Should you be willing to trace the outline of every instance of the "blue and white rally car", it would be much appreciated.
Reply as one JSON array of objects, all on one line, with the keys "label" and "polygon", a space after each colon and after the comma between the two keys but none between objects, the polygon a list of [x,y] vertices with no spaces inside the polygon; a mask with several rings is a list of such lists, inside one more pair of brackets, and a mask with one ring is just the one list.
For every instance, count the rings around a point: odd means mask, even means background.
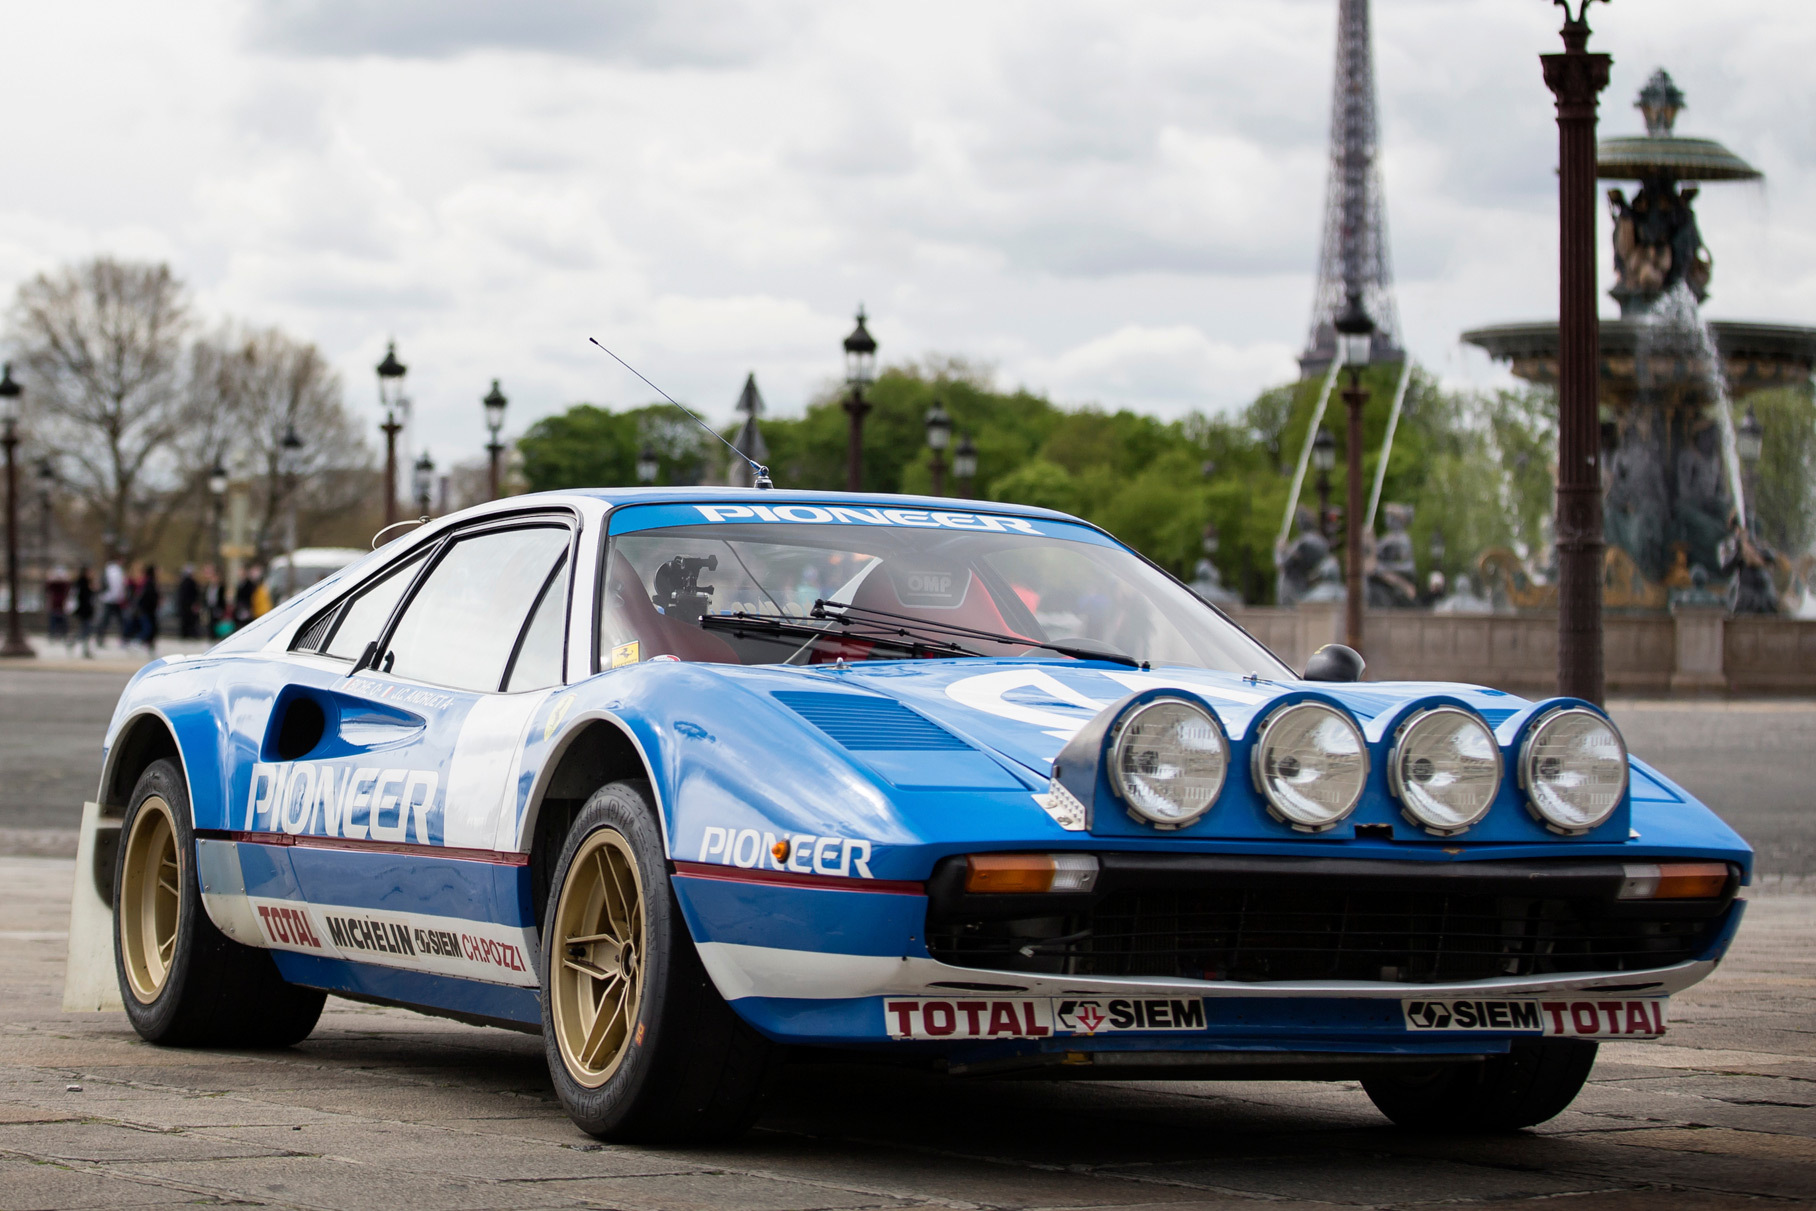
[{"label": "blue and white rally car", "polygon": [[173,1045],[291,1045],[311,1033],[327,993],[542,1033],[555,1090],[578,1126],[602,1138],[695,1139],[740,1131],[787,1049],[846,1049],[964,1074],[1119,1079],[1259,1077],[1357,1079],[1390,1119],[1416,1127],[1515,1129],[1556,1115],[1586,1080],[1599,1040],[1655,1039],[1667,1029],[1669,997],[1710,974],[1737,930],[1752,852],[1708,810],[1627,752],[1616,727],[1594,706],[1450,684],[1366,683],[1333,651],[1304,680],[1223,615],[1101,530],[1057,513],[977,502],[754,490],[584,490],[515,498],[445,517],[385,546],[202,655],[152,663],[126,689],[108,733],[102,786],[85,819],[83,854],[95,884],[72,923],[72,998],[110,951],[121,1002],[143,1038]]}]

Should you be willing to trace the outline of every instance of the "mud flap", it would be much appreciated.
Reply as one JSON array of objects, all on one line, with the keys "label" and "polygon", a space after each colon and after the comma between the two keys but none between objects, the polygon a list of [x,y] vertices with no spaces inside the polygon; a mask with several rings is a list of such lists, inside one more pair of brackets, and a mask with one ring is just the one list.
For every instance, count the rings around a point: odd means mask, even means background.
[{"label": "mud flap", "polygon": [[99,803],[85,802],[79,836],[71,907],[63,1011],[81,1012],[123,1010],[114,957],[113,881],[120,836],[120,820],[102,817]]}]

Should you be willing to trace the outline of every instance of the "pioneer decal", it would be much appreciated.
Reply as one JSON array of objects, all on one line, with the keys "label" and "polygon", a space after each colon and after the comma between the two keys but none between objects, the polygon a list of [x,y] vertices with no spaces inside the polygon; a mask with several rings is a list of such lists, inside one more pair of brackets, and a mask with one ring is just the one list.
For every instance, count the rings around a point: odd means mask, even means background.
[{"label": "pioneer decal", "polygon": [[441,842],[440,774],[433,770],[328,764],[323,762],[258,762],[252,766],[242,827],[247,831],[272,831],[401,843],[436,844]]},{"label": "pioneer decal", "polygon": [[1665,998],[1645,998],[1560,1000],[1474,999],[1408,1000],[1402,1002],[1405,1025],[1409,1031],[1484,1031],[1506,1033],[1526,1033],[1554,1037],[1619,1038],[1657,1038],[1665,1032]]},{"label": "pioneer decal", "polygon": [[868,864],[873,850],[870,841],[858,839],[707,826],[703,831],[697,860],[742,868],[867,879],[875,878]]}]

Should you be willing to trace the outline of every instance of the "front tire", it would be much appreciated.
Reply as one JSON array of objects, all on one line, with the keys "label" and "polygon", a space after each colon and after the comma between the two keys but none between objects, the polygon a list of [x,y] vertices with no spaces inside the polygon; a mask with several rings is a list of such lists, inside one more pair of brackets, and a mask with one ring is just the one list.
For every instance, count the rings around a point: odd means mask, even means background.
[{"label": "front tire", "polygon": [[753,1122],[779,1050],[737,1017],[705,973],[671,887],[660,832],[645,782],[615,782],[594,793],[574,822],[557,863],[543,925],[543,1033],[545,1053],[558,1098],[578,1127],[600,1139],[648,1142],[695,1142],[730,1138]]},{"label": "front tire", "polygon": [[1506,1055],[1489,1057],[1479,1065],[1447,1064],[1425,1074],[1395,1074],[1364,1078],[1362,1087],[1379,1110],[1399,1126],[1419,1131],[1454,1133],[1509,1132],[1545,1122],[1562,1112],[1576,1097],[1590,1074],[1597,1052],[1596,1042],[1567,1039],[1516,1041]]},{"label": "front tire", "polygon": [[175,1046],[287,1047],[307,1037],[321,1014],[325,993],[284,983],[268,952],[232,941],[217,929],[203,908],[196,869],[196,847],[186,783],[173,761],[159,760],[148,767],[135,785],[123,823],[115,873],[115,958],[122,999],[134,1030],[146,1041]]}]

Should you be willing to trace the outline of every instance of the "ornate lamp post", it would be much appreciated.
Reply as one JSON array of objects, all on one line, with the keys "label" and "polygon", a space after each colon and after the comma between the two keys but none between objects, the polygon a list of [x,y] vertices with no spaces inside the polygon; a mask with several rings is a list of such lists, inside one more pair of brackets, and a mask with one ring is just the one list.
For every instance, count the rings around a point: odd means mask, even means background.
[{"label": "ornate lamp post", "polygon": [[937,496],[944,495],[946,468],[945,453],[950,444],[953,425],[951,418],[937,399],[927,411],[925,419],[926,440],[931,452],[932,493]]},{"label": "ornate lamp post", "polygon": [[431,496],[433,487],[435,466],[426,449],[414,465],[413,488],[420,516],[425,518],[429,517]]},{"label": "ornate lamp post", "polygon": [[1346,542],[1345,576],[1347,593],[1346,612],[1346,644],[1360,653],[1363,649],[1363,570],[1365,529],[1363,495],[1363,410],[1369,395],[1360,380],[1361,369],[1369,362],[1375,325],[1362,305],[1359,293],[1352,292],[1343,311],[1332,322],[1337,332],[1338,352],[1349,378],[1342,394],[1347,409]]},{"label": "ornate lamp post", "polygon": [[482,400],[486,424],[490,437],[487,447],[489,462],[489,487],[490,499],[495,500],[499,498],[500,457],[504,449],[499,439],[508,400],[501,391],[498,379],[494,379],[489,392]]},{"label": "ornate lamp post", "polygon": [[286,597],[296,592],[295,553],[298,540],[298,519],[297,486],[304,444],[296,432],[293,423],[287,423],[286,430],[281,440],[279,466],[283,479],[286,504],[286,579],[282,590]]},{"label": "ornate lamp post", "polygon": [[953,470],[959,482],[959,494],[966,498],[974,497],[974,482],[977,470],[977,448],[968,434],[962,434],[954,451]]},{"label": "ornate lamp post", "polygon": [[1319,504],[1317,523],[1319,532],[1328,542],[1332,536],[1333,529],[1330,505],[1330,495],[1331,487],[1329,475],[1334,466],[1335,458],[1335,439],[1327,428],[1320,426],[1314,439],[1312,450],[1313,464],[1317,472],[1316,488]]},{"label": "ornate lamp post", "polygon": [[[37,459],[36,470],[39,492],[40,545],[39,550],[41,580],[48,581],[52,563],[51,547],[53,496],[58,479],[54,462],[48,455]],[[47,596],[46,603],[47,619],[49,607]]]},{"label": "ornate lamp post", "polygon": [[859,305],[855,328],[844,340],[848,394],[843,406],[849,415],[847,490],[854,492],[861,490],[862,470],[862,435],[863,419],[871,406],[864,396],[865,390],[874,382],[877,343],[867,329],[864,309]]},{"label": "ornate lamp post", "polygon": [[408,368],[395,357],[395,341],[388,343],[386,356],[376,367],[381,406],[384,410],[384,420],[380,426],[386,437],[386,465],[384,486],[385,504],[385,525],[391,527],[397,520],[396,484],[397,480],[396,438],[403,425],[397,418],[398,409],[403,406],[403,381]]},{"label": "ornate lamp post", "polygon": [[4,445],[6,469],[7,578],[8,598],[6,639],[0,649],[0,658],[31,657],[37,653],[24,640],[19,609],[19,572],[16,451],[18,443],[17,428],[22,388],[12,377],[10,363],[6,363],[0,370],[0,444]]},{"label": "ornate lamp post", "polygon": [[222,528],[225,499],[230,483],[229,473],[225,466],[217,459],[208,476],[208,487],[213,503],[212,530],[212,555],[217,560],[223,559],[222,547],[223,543]]},{"label": "ornate lamp post", "polygon": [[1595,211],[1597,202],[1595,129],[1599,94],[1608,84],[1611,57],[1587,52],[1589,0],[1577,0],[1574,16],[1567,0],[1555,0],[1566,12],[1561,35],[1565,52],[1541,56],[1544,80],[1555,96],[1559,139],[1560,307],[1558,379],[1559,415],[1555,532],[1559,590],[1558,693],[1601,704],[1604,691],[1601,596],[1603,547],[1598,386],[1599,326],[1596,295]]},{"label": "ornate lamp post", "polygon": [[1757,469],[1763,453],[1763,427],[1753,407],[1749,405],[1745,416],[1735,431],[1735,451],[1742,465],[1748,533],[1757,540],[1758,534],[1758,502]]}]

